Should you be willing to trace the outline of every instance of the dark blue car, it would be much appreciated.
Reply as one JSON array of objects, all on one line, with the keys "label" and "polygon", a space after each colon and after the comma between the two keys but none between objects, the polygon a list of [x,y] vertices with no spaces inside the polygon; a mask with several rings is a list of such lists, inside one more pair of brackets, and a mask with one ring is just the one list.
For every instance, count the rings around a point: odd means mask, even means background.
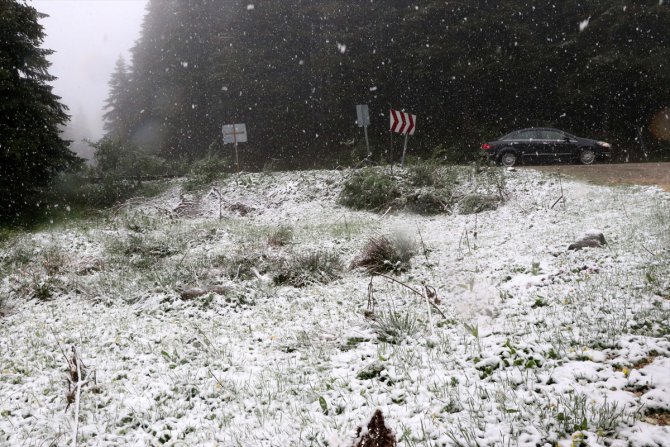
[{"label": "dark blue car", "polygon": [[481,147],[488,159],[504,166],[513,166],[521,162],[548,160],[578,162],[588,165],[597,160],[609,160],[611,156],[611,145],[605,142],[578,137],[558,129],[548,128],[530,128],[512,132],[494,141],[484,143]]}]

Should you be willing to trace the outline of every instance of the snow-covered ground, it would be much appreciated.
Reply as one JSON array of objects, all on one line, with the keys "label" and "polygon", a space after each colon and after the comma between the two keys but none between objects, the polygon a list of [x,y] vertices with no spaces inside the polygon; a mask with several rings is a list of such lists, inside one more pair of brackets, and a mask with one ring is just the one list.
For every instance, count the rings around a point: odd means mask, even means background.
[{"label": "snow-covered ground", "polygon": [[[670,446],[670,195],[653,188],[595,186],[528,170],[503,172],[509,199],[499,209],[474,215],[448,214],[427,217],[401,212],[376,213],[352,211],[335,203],[349,170],[240,175],[199,193],[183,193],[178,181],[160,197],[130,203],[97,220],[71,223],[50,231],[18,236],[2,245],[0,341],[0,446],[67,445],[72,435],[74,404],[66,410],[68,366],[63,351],[76,347],[89,371],[96,369],[97,386],[84,386],[79,411],[79,445],[104,446],[350,446],[356,429],[379,407],[401,446],[479,445]],[[409,237],[416,246],[410,269],[391,280],[348,268],[333,282],[299,288],[273,285],[268,262],[316,252],[335,253],[348,267],[371,236]],[[568,252],[568,245],[593,228],[603,232],[607,246]],[[404,285],[420,290],[435,288],[444,317]],[[268,236],[282,226],[292,229],[293,240],[285,246],[268,245]],[[484,181],[463,168],[461,188],[484,188]],[[181,293],[198,288],[209,292],[193,298]],[[374,299],[374,315],[368,311],[370,283]],[[256,270],[252,276],[243,275],[243,264]]]}]

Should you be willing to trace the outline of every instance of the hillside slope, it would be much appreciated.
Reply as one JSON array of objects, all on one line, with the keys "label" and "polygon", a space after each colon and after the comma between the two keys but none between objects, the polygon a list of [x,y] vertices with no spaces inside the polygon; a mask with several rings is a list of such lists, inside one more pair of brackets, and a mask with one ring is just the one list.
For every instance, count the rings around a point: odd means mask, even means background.
[{"label": "hillside slope", "polygon": [[[65,412],[68,368],[63,351],[76,347],[89,371],[95,369],[98,386],[85,386],[80,405],[79,445],[350,446],[357,427],[379,407],[401,446],[484,445],[668,445],[670,404],[670,195],[654,188],[592,186],[535,171],[503,171],[506,201],[497,210],[465,215],[457,211],[428,217],[393,210],[376,213],[352,211],[337,204],[337,198],[350,170],[239,175],[199,192],[183,192],[179,180],[161,197],[127,203],[104,219],[16,237],[2,246],[0,294],[6,299],[0,323],[0,445],[64,445],[70,440],[74,414],[72,406]],[[410,268],[388,278],[349,268],[371,237],[382,236],[414,250]],[[459,191],[484,191],[492,187],[482,175],[464,168],[459,174]],[[608,244],[572,252],[566,248],[587,231],[602,230]],[[436,291],[435,308],[417,292]]]}]

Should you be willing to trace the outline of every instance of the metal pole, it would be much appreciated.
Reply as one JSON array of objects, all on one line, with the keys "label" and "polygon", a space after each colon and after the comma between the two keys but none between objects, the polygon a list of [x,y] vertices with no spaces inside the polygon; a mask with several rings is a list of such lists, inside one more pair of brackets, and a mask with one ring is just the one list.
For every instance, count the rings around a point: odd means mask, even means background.
[{"label": "metal pole", "polygon": [[408,140],[409,133],[405,133],[405,138],[403,152],[401,160],[401,167],[405,166],[404,165],[404,161],[407,148]]},{"label": "metal pole", "polygon": [[[392,167],[393,163],[393,141],[392,137],[393,133],[393,129],[389,129],[389,158],[388,162]],[[389,103],[389,120],[392,113],[391,105]]]},{"label": "metal pole", "polygon": [[235,152],[236,162],[237,173],[239,174],[240,170],[239,164],[238,147],[237,139],[236,135],[237,135],[236,131],[235,124],[233,124],[233,135]]},{"label": "metal pole", "polygon": [[367,150],[367,157],[370,158],[372,154],[370,150],[369,140],[368,135],[367,126],[364,126],[364,131],[366,144]]}]

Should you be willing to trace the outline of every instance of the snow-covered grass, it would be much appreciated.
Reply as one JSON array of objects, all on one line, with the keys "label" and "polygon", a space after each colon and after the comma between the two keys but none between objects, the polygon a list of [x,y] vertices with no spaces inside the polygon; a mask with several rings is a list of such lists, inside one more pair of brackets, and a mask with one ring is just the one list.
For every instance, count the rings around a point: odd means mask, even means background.
[{"label": "snow-covered grass", "polygon": [[[476,172],[462,168],[457,195],[503,192],[507,200],[496,209],[473,214],[452,213],[427,217],[401,212],[374,213],[345,209],[336,200],[349,171],[248,174],[219,181],[211,191],[183,192],[179,181],[159,197],[131,203],[96,222],[74,222],[49,231],[12,237],[1,245],[0,322],[0,445],[64,445],[70,442],[74,411],[66,408],[68,364],[61,350],[75,345],[86,367],[96,369],[99,394],[84,388],[80,408],[79,445],[349,446],[356,427],[380,407],[401,446],[574,445],[649,446],[670,444],[670,310],[670,196],[654,188],[594,186],[562,179],[562,192],[557,178],[529,170]],[[400,236],[415,243],[410,269],[388,278],[348,269],[371,238]],[[569,252],[566,247],[592,228],[603,231],[608,245]],[[277,285],[287,266],[305,269],[300,281]],[[437,309],[422,296],[435,289]],[[325,265],[338,267],[323,275]]]}]

